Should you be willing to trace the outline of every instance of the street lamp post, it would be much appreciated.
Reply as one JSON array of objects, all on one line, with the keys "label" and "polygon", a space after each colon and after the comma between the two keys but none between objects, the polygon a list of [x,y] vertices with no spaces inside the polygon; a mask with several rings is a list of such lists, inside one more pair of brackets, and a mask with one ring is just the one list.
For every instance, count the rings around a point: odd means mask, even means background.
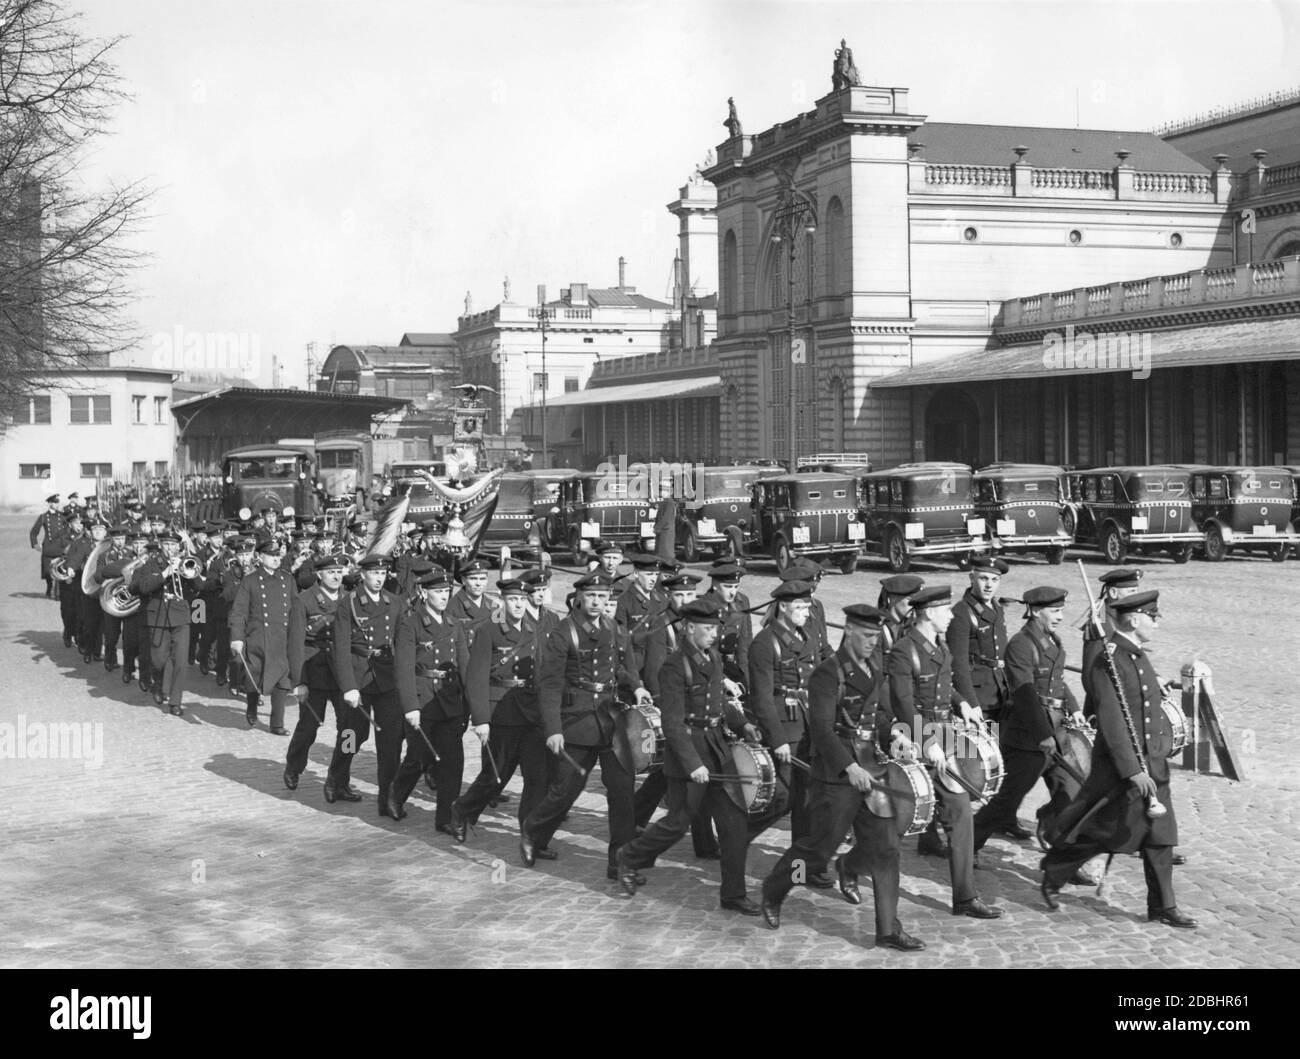
[{"label": "street lamp post", "polygon": [[797,406],[795,383],[795,321],[793,312],[794,294],[794,276],[797,248],[796,238],[799,230],[812,235],[816,230],[816,207],[809,196],[791,186],[785,188],[784,201],[774,215],[775,229],[771,239],[774,244],[787,243],[787,369],[788,411],[787,429],[790,473],[797,471],[797,439],[795,425]]},{"label": "street lamp post", "polygon": [[541,439],[542,463],[547,466],[547,418],[546,403],[548,380],[546,361],[546,342],[548,311],[546,307],[546,285],[538,285],[538,299],[539,303],[538,314],[541,337],[542,387],[542,416]]}]

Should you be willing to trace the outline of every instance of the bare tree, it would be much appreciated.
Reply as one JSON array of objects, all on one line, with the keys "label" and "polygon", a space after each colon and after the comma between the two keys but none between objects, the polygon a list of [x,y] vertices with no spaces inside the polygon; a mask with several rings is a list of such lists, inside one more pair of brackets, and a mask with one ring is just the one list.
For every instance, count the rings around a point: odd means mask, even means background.
[{"label": "bare tree", "polygon": [[106,130],[114,107],[124,99],[120,77],[109,56],[122,38],[92,39],[81,33],[78,15],[66,11],[54,0],[0,0],[0,413],[22,405],[30,392],[57,387],[57,373],[71,368],[101,366],[108,355],[133,345],[137,338],[124,312],[132,296],[128,280],[141,255],[130,246],[130,237],[139,227],[149,192],[141,183],[86,188],[82,170],[87,150]]}]

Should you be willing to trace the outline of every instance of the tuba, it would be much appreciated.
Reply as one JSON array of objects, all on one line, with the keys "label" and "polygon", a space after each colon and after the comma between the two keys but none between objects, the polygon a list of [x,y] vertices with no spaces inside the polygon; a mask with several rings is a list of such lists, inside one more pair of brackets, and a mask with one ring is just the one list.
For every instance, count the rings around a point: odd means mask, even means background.
[{"label": "tuba", "polygon": [[132,560],[124,566],[120,576],[106,579],[99,592],[100,604],[105,613],[118,618],[129,617],[139,609],[142,599],[130,590],[130,583],[135,571],[142,565],[146,558],[142,556]]},{"label": "tuba", "polygon": [[107,538],[95,545],[87,559],[81,575],[81,587],[84,594],[89,596],[98,594],[101,585],[96,573],[99,560],[112,546],[112,542]]}]

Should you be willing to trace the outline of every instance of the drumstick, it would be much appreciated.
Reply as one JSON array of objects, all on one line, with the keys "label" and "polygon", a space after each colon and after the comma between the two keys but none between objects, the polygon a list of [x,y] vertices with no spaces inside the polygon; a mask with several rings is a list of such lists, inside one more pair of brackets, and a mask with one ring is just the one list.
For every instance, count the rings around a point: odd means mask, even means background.
[{"label": "drumstick", "polygon": [[811,772],[811,766],[805,762],[796,757],[792,754],[789,759],[791,764],[799,768],[805,772]]},{"label": "drumstick", "polygon": [[988,800],[981,795],[980,791],[972,785],[963,777],[949,766],[945,760],[943,770],[953,779],[972,797],[981,803],[981,805],[986,804]]},{"label": "drumstick", "polygon": [[500,774],[495,759],[488,742],[484,740],[483,747],[487,755],[495,777],[498,786],[503,786]]},{"label": "drumstick", "polygon": [[561,748],[559,754],[578,772],[585,777],[588,775],[589,771],[578,764],[568,753],[565,749]]},{"label": "drumstick", "polygon": [[1053,762],[1073,779],[1081,785],[1085,782],[1085,778],[1072,763],[1061,754],[1059,750],[1054,750],[1051,755]]}]

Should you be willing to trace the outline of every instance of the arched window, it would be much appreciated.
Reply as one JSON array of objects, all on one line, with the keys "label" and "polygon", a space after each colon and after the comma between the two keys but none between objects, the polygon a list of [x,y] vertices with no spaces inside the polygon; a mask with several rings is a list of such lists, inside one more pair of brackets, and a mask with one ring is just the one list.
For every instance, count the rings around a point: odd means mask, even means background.
[{"label": "arched window", "polygon": [[842,203],[838,197],[834,197],[829,202],[822,225],[826,250],[826,294],[833,296],[844,294],[848,279],[847,244],[847,234]]},{"label": "arched window", "polygon": [[722,284],[722,296],[719,314],[736,315],[741,309],[738,296],[739,286],[738,277],[737,242],[734,230],[729,229],[725,234],[722,244],[722,260],[721,264]]},{"label": "arched window", "polygon": [[1278,259],[1287,257],[1300,255],[1300,239],[1287,241],[1278,251],[1273,254],[1274,259]]}]

